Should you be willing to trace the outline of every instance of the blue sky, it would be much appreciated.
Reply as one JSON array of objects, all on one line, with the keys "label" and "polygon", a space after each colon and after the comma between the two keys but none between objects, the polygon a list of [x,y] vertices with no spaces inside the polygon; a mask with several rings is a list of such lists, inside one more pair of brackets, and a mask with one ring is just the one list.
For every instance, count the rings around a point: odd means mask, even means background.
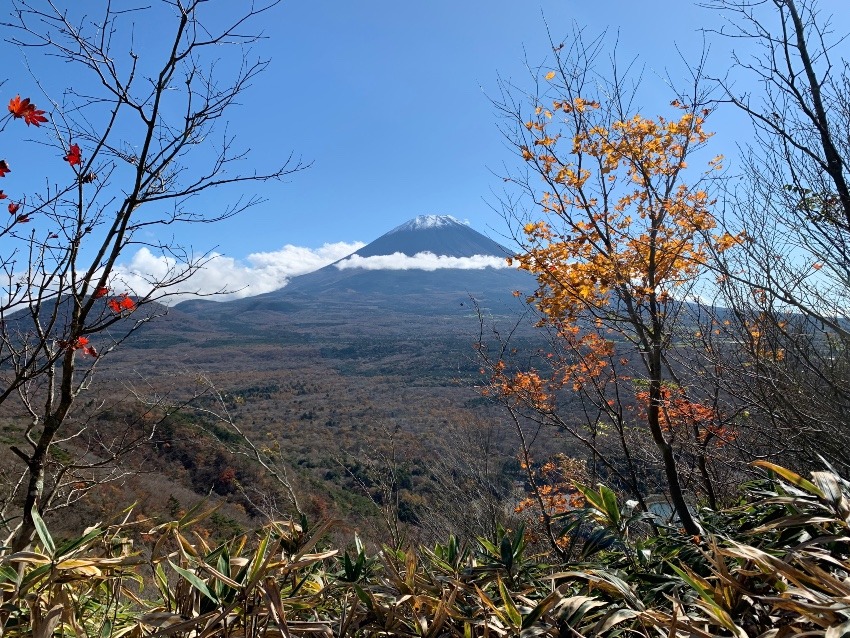
[{"label": "blue sky", "polygon": [[317,241],[368,240],[418,214],[450,214],[470,221],[475,228],[500,233],[503,222],[491,209],[502,186],[503,163],[517,164],[497,129],[498,121],[489,96],[496,96],[498,77],[531,86],[525,61],[542,63],[550,52],[545,23],[557,37],[568,34],[574,21],[594,32],[608,28],[612,40],[620,29],[621,51],[629,57],[646,53],[646,63],[660,72],[671,60],[674,43],[657,16],[667,15],[684,44],[689,47],[700,38],[696,31],[709,14],[687,2],[655,2],[656,13],[635,10],[635,3],[611,2],[613,11],[601,14],[594,2],[497,0],[489,3],[436,0],[415,3],[378,1],[352,2],[317,0],[309,2],[288,2],[278,10],[279,22],[268,30],[274,61],[267,86],[257,86],[260,103],[273,105],[275,125],[264,141],[280,149],[292,149],[314,163],[310,170],[269,189],[270,203],[251,215],[265,228],[276,229],[279,234],[261,238],[265,248],[273,248],[276,239],[308,245]]},{"label": "blue sky", "polygon": [[[397,0],[286,0],[264,16],[258,25],[266,37],[252,53],[271,60],[271,66],[242,97],[242,106],[231,114],[230,130],[241,146],[252,149],[248,166],[271,167],[291,153],[312,165],[281,182],[248,187],[268,200],[236,218],[212,226],[170,231],[202,251],[215,247],[245,279],[259,276],[257,263],[291,259],[312,265],[308,252],[340,241],[345,244],[323,249],[325,260],[421,214],[451,214],[497,240],[506,224],[495,211],[506,168],[520,164],[498,131],[498,119],[489,97],[497,95],[499,77],[521,86],[533,86],[526,64],[545,64],[551,57],[546,25],[556,40],[569,35],[575,24],[593,34],[607,30],[610,42],[618,41],[619,58],[645,67],[640,102],[644,114],[653,115],[666,109],[672,95],[662,79],[666,75],[679,80],[687,69],[680,56],[696,61],[703,47],[701,28],[716,25],[722,17],[687,0],[653,0],[652,4],[609,0],[603,3],[572,0],[519,0],[401,2]],[[710,151],[734,156],[736,143],[749,134],[738,114],[719,112],[708,123],[716,133]],[[75,79],[73,69],[33,59],[29,63],[37,66],[42,86],[54,95]],[[710,67],[720,76],[729,67],[729,40],[710,38]],[[146,28],[135,34],[139,56],[156,55],[164,31]],[[30,91],[35,102],[40,93],[24,66],[9,66],[14,91]],[[237,195],[231,188],[204,197],[199,204],[212,212]],[[213,22],[242,2],[209,2]],[[844,3],[834,0],[821,3],[825,12],[839,11]],[[6,46],[4,55],[21,57],[19,52]],[[287,277],[285,269],[270,276]]]}]

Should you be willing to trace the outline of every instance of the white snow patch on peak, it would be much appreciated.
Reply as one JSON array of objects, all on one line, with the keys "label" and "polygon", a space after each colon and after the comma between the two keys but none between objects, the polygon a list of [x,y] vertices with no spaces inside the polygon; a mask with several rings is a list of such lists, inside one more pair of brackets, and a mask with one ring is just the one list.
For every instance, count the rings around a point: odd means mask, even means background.
[{"label": "white snow patch on peak", "polygon": [[464,224],[454,217],[449,215],[420,215],[413,219],[406,222],[390,231],[390,233],[394,233],[404,231],[419,230],[437,228]]}]

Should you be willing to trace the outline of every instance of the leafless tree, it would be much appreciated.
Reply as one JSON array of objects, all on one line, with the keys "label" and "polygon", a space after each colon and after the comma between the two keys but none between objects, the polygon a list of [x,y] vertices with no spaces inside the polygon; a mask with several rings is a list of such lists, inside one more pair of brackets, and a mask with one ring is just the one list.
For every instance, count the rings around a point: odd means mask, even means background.
[{"label": "leafless tree", "polygon": [[728,309],[715,322],[727,340],[740,346],[733,355],[728,346],[713,348],[715,358],[723,356],[727,391],[748,405],[752,427],[761,427],[761,438],[775,441],[774,452],[782,451],[804,463],[816,462],[819,453],[838,467],[849,467],[847,416],[850,405],[850,379],[847,374],[850,339],[850,194],[848,168],[850,157],[850,75],[842,50],[848,34],[835,32],[832,20],[821,12],[817,0],[711,0],[704,5],[720,11],[726,22],[716,33],[742,44],[743,53],[733,55],[734,65],[728,74],[717,80],[723,91],[723,100],[744,112],[753,124],[754,142],[740,150],[745,162],[740,177],[730,177],[724,200],[725,225],[734,232],[743,232],[748,240],[717,259],[720,286],[717,304]]},{"label": "leafless tree", "polygon": [[511,477],[505,473],[506,462],[515,459],[504,435],[504,425],[491,417],[470,419],[468,415],[462,413],[455,418],[448,413],[446,421],[433,440],[428,442],[429,474],[436,488],[430,496],[418,523],[428,541],[444,539],[449,532],[462,541],[473,541],[476,537],[496,538],[499,526],[510,527],[513,505],[511,499],[513,489]]},{"label": "leafless tree", "polygon": [[[12,0],[11,21],[4,23],[8,41],[20,47],[36,79],[43,60],[61,61],[73,76],[73,87],[39,86],[52,104],[42,143],[65,157],[65,178],[52,178],[43,192],[14,197],[22,208],[0,238],[0,268],[3,284],[0,314],[0,402],[16,396],[30,418],[22,446],[12,449],[23,463],[21,510],[12,546],[25,547],[35,535],[31,511],[45,512],[62,500],[57,476],[45,472],[56,441],[84,433],[85,423],[74,423],[72,406],[91,384],[98,362],[138,328],[161,312],[160,301],[189,279],[210,258],[168,238],[169,226],[210,223],[241,213],[261,200],[245,194],[215,211],[199,211],[193,198],[211,189],[279,179],[304,167],[292,156],[264,173],[239,168],[247,153],[227,130],[227,117],[252,82],[266,69],[268,61],[252,58],[250,46],[260,39],[257,24],[279,1],[233,3],[202,0],[162,0],[145,7],[129,9],[107,0],[66,9],[51,0]],[[145,290],[132,290],[117,277],[116,268],[130,249],[145,247],[167,258],[168,272],[148,278]],[[138,36],[144,29],[156,29],[156,46]]]}]

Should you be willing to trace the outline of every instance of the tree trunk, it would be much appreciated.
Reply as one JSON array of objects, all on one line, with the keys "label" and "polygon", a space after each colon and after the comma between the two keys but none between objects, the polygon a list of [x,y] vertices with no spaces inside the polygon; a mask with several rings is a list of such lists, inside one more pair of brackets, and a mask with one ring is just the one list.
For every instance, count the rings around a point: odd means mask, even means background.
[{"label": "tree trunk", "polygon": [[660,377],[660,347],[654,354],[652,363],[654,364],[657,356],[658,367],[652,366],[651,370],[652,374],[650,381],[650,399],[647,408],[647,421],[653,439],[661,454],[672,505],[681,524],[687,534],[694,535],[700,534],[700,529],[694,520],[685,500],[681,486],[672,445],[668,442],[661,427],[660,416],[660,410],[663,399],[662,392],[662,381]]}]

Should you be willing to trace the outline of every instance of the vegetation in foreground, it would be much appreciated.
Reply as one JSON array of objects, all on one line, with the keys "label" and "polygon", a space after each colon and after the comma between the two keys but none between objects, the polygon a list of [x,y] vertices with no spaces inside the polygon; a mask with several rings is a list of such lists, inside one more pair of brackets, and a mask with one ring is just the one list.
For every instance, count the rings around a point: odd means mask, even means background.
[{"label": "vegetation in foreground", "polygon": [[530,552],[521,526],[467,546],[451,538],[430,548],[409,549],[386,546],[372,553],[356,538],[348,549],[330,547],[324,540],[333,521],[311,528],[306,521],[274,523],[214,547],[205,540],[203,525],[212,512],[200,504],[175,521],[155,525],[149,520],[132,521],[129,512],[120,523],[88,529],[82,537],[56,542],[36,513],[39,542],[31,551],[2,550],[0,578],[4,601],[0,615],[3,636],[258,636],[262,635],[413,636],[842,636],[850,629],[848,528],[850,484],[833,471],[814,472],[810,481],[780,466],[762,463],[769,475],[746,486],[738,505],[716,512],[702,512],[702,533],[695,537],[651,520],[603,486],[581,488],[586,505],[557,519],[574,560],[550,564]]}]

